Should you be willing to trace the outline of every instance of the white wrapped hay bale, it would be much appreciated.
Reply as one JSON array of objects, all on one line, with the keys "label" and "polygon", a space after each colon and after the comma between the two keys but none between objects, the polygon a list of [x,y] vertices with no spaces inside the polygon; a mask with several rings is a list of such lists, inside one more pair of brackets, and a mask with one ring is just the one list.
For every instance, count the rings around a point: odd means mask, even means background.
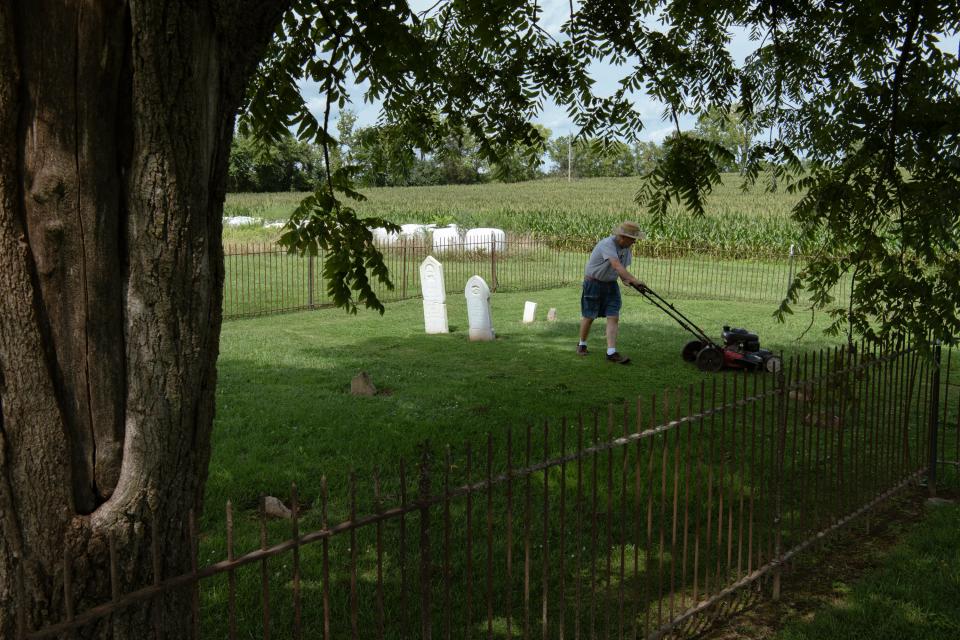
[{"label": "white wrapped hay bale", "polygon": [[378,227],[379,228],[371,228],[374,244],[380,246],[391,246],[396,244],[399,238],[399,234],[395,232],[388,232],[386,229]]},{"label": "white wrapped hay bale", "polygon": [[406,238],[421,240],[425,238],[430,233],[431,225],[415,224],[405,224],[401,225],[400,236]]},{"label": "white wrapped hay bale", "polygon": [[225,217],[223,221],[226,226],[234,227],[254,225],[259,225],[262,221],[258,218],[247,216],[233,216],[229,217]]},{"label": "white wrapped hay bale", "polygon": [[454,225],[454,226],[437,229],[433,231],[432,244],[434,252],[439,253],[455,250],[461,245],[462,241],[460,235],[459,229]]},{"label": "white wrapped hay bale", "polygon": [[464,243],[467,250],[483,251],[488,252],[492,248],[498,252],[506,251],[506,235],[503,230],[495,228],[476,228],[467,231],[464,238]]}]

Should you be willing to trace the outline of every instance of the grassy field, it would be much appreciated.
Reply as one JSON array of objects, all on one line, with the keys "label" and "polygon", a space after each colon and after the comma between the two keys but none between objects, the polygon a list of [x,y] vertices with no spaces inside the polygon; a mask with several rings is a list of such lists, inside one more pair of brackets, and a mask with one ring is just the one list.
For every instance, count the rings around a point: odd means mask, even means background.
[{"label": "grassy field", "polygon": [[[591,244],[623,219],[636,219],[648,230],[650,243],[688,243],[696,246],[745,251],[776,251],[784,254],[797,240],[798,228],[788,215],[800,196],[780,191],[769,193],[761,186],[745,193],[740,188],[740,176],[729,174],[709,198],[705,218],[695,219],[674,207],[663,229],[654,228],[648,216],[633,200],[639,185],[637,178],[595,178],[568,182],[562,179],[547,179],[515,184],[456,185],[431,187],[368,188],[362,190],[368,200],[352,204],[362,216],[377,215],[397,223],[455,223],[464,228],[496,226],[515,233],[534,233],[548,237],[565,239],[571,246]],[[285,221],[304,194],[290,193],[227,194],[224,216],[249,216],[268,221]],[[225,242],[268,241],[276,237],[276,230],[247,227],[224,229]]]},{"label": "grassy field", "polygon": [[960,637],[960,535],[960,507],[954,505],[932,509],[921,524],[915,527],[908,537],[883,560],[880,567],[852,586],[843,585],[834,604],[824,607],[809,619],[792,623],[776,637],[780,640],[936,640]]},{"label": "grassy field", "polygon": [[[577,286],[534,293],[495,293],[492,302],[496,342],[468,343],[463,296],[448,295],[449,335],[427,336],[422,333],[422,304],[416,300],[390,304],[385,317],[362,311],[355,317],[334,309],[225,323],[219,364],[218,407],[202,529],[201,562],[205,564],[224,558],[223,505],[230,498],[235,510],[237,554],[259,546],[256,509],[260,492],[285,498],[296,481],[305,510],[299,530],[317,529],[327,514],[332,524],[349,517],[351,486],[356,486],[359,514],[376,508],[373,476],[380,469],[382,495],[388,505],[398,501],[397,458],[407,458],[409,492],[415,493],[419,445],[428,439],[439,457],[448,445],[458,462],[450,467],[452,487],[465,481],[464,451],[474,445],[474,479],[484,474],[486,436],[491,433],[491,456],[502,465],[507,430],[514,434],[513,462],[523,462],[522,435],[526,425],[534,425],[533,460],[556,448],[558,418],[587,411],[587,426],[580,434],[588,443],[604,441],[606,424],[591,432],[589,411],[671,390],[716,381],[733,384],[730,375],[706,376],[678,357],[687,335],[670,320],[631,293],[625,303],[620,349],[636,360],[626,368],[603,360],[601,327],[595,327],[590,358],[574,355],[579,310]],[[606,618],[583,618],[584,629],[611,630],[616,624],[617,588],[632,605],[667,602],[647,594],[648,586],[679,572],[681,588],[689,588],[689,567],[680,568],[679,548],[662,538],[645,549],[625,546],[624,552],[649,562],[647,571],[625,583],[614,578],[623,560],[609,542],[625,527],[610,509],[628,494],[602,480],[608,472],[634,461],[630,451],[593,458],[582,470],[598,488],[580,509],[569,494],[566,526],[548,529],[546,518],[521,509],[520,486],[515,497],[515,563],[524,556],[523,530],[532,531],[536,545],[527,546],[533,566],[559,573],[557,549],[583,566],[570,576],[590,585],[591,601]],[[340,634],[349,634],[351,575],[360,582],[359,625],[372,630],[379,616],[374,594],[379,559],[385,563],[386,617],[402,629],[410,622],[404,597],[414,584],[397,578],[398,566],[407,566],[409,581],[417,576],[417,556],[379,555],[371,527],[353,541],[344,535],[331,542],[332,615]],[[780,326],[770,316],[773,305],[678,299],[676,304],[712,334],[728,322],[758,332],[765,347],[793,354],[823,346],[820,320],[806,335],[807,317]],[[462,551],[464,531],[479,528],[473,553],[473,577],[460,561],[447,578],[459,587],[453,602],[436,601],[438,622],[447,610],[466,620],[463,583],[475,583],[474,634],[485,633],[479,608],[483,589],[485,498],[498,515],[511,500],[500,490],[478,496],[472,509],[456,506],[447,522],[434,519],[434,560],[439,566],[444,524],[452,525],[457,552]],[[747,450],[770,458],[771,434],[750,437],[744,410],[743,429],[719,433],[714,487],[730,496],[766,495],[771,482],[743,471]],[[306,628],[318,632],[322,587],[320,546],[303,548],[305,597],[312,603],[304,612]],[[269,562],[279,634],[289,629],[291,559],[287,554]],[[204,591],[205,634],[219,638],[225,629],[226,579],[208,581]],[[259,634],[258,572],[240,572],[240,616],[243,633]],[[693,446],[689,429],[681,442],[680,431],[652,455],[644,486],[657,486],[678,468],[666,451]],[[574,464],[538,476],[532,493],[534,505],[555,499],[562,486],[579,486]],[[703,548],[702,565],[716,562],[715,582],[740,569],[739,550],[720,548],[718,536],[713,551]],[[525,299],[539,302],[541,320],[550,306],[558,309],[558,322],[523,325],[520,320]],[[351,377],[364,369],[383,393],[369,399],[348,395]],[[813,496],[829,490],[828,480],[794,484],[788,493]],[[825,510],[787,513],[788,527],[825,517]],[[730,501],[724,527],[739,518],[742,536],[746,508],[742,496],[737,507]],[[289,537],[289,524],[276,520],[267,527],[270,542]],[[552,604],[551,615],[566,610],[570,621],[579,611],[576,600]],[[829,464],[831,441],[818,435],[815,450]],[[649,515],[655,528],[671,520],[661,504]],[[394,525],[382,532],[388,548],[395,550],[398,531]],[[649,419],[688,410],[672,406],[654,409]],[[767,547],[771,538],[759,530],[749,549]],[[693,522],[705,518],[703,502],[694,500]],[[515,568],[513,599],[522,594],[521,573]],[[551,439],[538,435],[544,419],[552,423]],[[490,605],[502,612],[505,597],[499,590]],[[408,536],[416,536],[418,518],[408,519]],[[529,597],[538,604],[541,592],[535,580]],[[703,497],[705,475],[690,490]],[[508,582],[498,560],[495,583]],[[497,515],[495,526],[502,544],[503,520]],[[750,376],[751,384],[766,384],[766,376]],[[329,488],[329,503],[322,500],[324,477]],[[503,618],[497,618],[498,637],[504,637]],[[395,626],[385,637],[399,637]]]},{"label": "grassy field", "polygon": [[[260,491],[287,493],[291,480],[304,484],[304,493],[316,495],[319,475],[344,478],[351,469],[373,470],[377,466],[394,466],[399,455],[411,456],[420,442],[429,439],[439,446],[481,441],[488,431],[499,432],[530,419],[555,418],[708,379],[678,356],[689,335],[638,295],[625,293],[620,348],[636,360],[630,367],[616,367],[602,360],[602,326],[594,327],[591,358],[577,358],[574,353],[579,317],[579,287],[529,293],[502,293],[491,298],[497,341],[488,344],[468,343],[465,299],[462,294],[447,296],[450,335],[424,335],[420,300],[391,303],[384,317],[362,309],[355,317],[337,309],[229,322],[223,326],[219,364],[218,407],[207,496],[217,510],[229,496],[241,504],[252,504]],[[725,303],[684,299],[676,303],[710,333],[718,333],[722,323],[748,327],[760,335],[763,347],[797,353],[824,345],[824,339],[815,328],[798,340],[809,319],[793,318],[789,324],[778,324],[771,316],[772,304]],[[349,396],[350,378],[363,369],[390,394],[367,399]],[[536,300],[541,321],[530,326],[521,324],[524,300]],[[543,320],[549,307],[557,308],[558,322],[548,324]]]}]

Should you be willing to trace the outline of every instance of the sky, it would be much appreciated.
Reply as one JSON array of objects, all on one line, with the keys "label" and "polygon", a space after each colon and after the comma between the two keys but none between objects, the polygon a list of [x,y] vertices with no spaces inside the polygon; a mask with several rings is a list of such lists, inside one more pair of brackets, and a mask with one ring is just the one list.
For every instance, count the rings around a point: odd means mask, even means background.
[{"label": "sky", "polygon": [[[673,130],[673,124],[661,120],[663,105],[642,94],[636,94],[635,99],[636,109],[643,115],[645,128],[640,135],[640,139],[660,141]],[[570,6],[568,0],[543,0],[540,4],[542,8],[540,24],[543,29],[559,40],[565,39],[560,30],[563,24],[569,17]],[[548,128],[555,137],[577,132],[564,109],[551,102],[546,102],[542,111],[533,121]],[[347,107],[357,113],[357,126],[369,126],[376,123],[380,115],[380,103],[364,103],[363,94],[367,84],[348,86],[351,102]],[[617,80],[625,74],[624,70],[608,64],[593,64],[590,70],[596,82],[595,91],[600,95],[610,95],[617,89]],[[317,83],[303,82],[300,86],[311,110],[316,116],[321,116],[325,106],[325,101]],[[745,35],[735,37],[734,51],[740,61],[751,49],[749,40]],[[410,0],[410,6],[416,12],[425,10],[435,5],[435,0]],[[680,119],[680,126],[685,129],[692,128],[695,122],[689,115]],[[331,122],[336,122],[337,114],[334,106],[331,116]],[[574,9],[580,3],[574,2]]]},{"label": "sky", "polygon": [[[644,129],[639,134],[640,139],[661,142],[674,128],[673,124],[662,119],[663,105],[644,94],[634,94],[635,107],[644,119]],[[563,39],[560,29],[569,16],[570,7],[569,0],[542,0],[540,4],[542,8],[540,23],[545,30],[559,40]],[[548,128],[554,137],[577,133],[576,128],[567,116],[564,109],[551,102],[547,102],[535,122]],[[363,96],[366,84],[348,86],[351,102],[347,107],[357,113],[357,126],[369,126],[376,123],[380,115],[380,103],[364,103]],[[624,75],[624,70],[606,63],[592,64],[591,72],[595,80],[595,92],[601,95],[611,95],[616,88],[618,79]],[[751,41],[745,29],[732,32],[731,53],[739,65],[756,47],[758,43]],[[300,84],[303,94],[308,100],[308,105],[314,114],[321,117],[325,106],[324,98],[316,83],[305,82]],[[411,9],[418,12],[436,5],[436,0],[410,0]],[[941,41],[941,47],[947,51],[958,53],[958,36],[954,35]],[[680,117],[680,128],[692,129],[695,121],[689,114]],[[331,116],[331,122],[335,122],[338,116],[335,110]],[[580,4],[574,1],[574,9]]]}]

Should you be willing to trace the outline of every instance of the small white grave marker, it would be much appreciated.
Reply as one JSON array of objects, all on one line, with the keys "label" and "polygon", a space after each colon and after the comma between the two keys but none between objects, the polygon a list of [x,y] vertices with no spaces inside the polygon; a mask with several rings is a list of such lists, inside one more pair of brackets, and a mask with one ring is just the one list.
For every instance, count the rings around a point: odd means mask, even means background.
[{"label": "small white grave marker", "polygon": [[550,322],[555,322],[557,318],[557,312],[556,308],[550,308],[547,315],[547,321]]},{"label": "small white grave marker", "polygon": [[535,322],[535,317],[537,306],[537,302],[527,301],[525,303],[523,317],[523,323],[528,324]]},{"label": "small white grave marker", "polygon": [[486,282],[478,275],[474,275],[467,281],[464,293],[467,301],[467,305],[469,325],[469,337],[471,341],[489,341],[494,339],[495,335],[492,325],[492,318],[489,301],[490,291]]},{"label": "small white grave marker", "polygon": [[429,334],[449,333],[447,312],[445,302],[445,288],[442,264],[433,257],[429,256],[420,264],[420,278],[423,297],[425,332]]}]

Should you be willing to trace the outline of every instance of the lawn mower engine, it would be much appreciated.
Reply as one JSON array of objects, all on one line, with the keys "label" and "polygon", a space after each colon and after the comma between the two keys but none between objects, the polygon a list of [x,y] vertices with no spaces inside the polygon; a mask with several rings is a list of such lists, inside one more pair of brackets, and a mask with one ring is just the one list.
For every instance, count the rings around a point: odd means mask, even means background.
[{"label": "lawn mower engine", "polygon": [[684,348],[682,354],[684,360],[696,363],[701,370],[716,372],[724,367],[766,371],[772,373],[779,372],[782,365],[781,359],[769,350],[761,349],[758,336],[745,329],[724,326],[721,334],[722,346],[697,340],[689,342]]},{"label": "lawn mower engine", "polygon": [[724,325],[721,336],[724,344],[724,364],[731,367],[748,368],[755,370],[762,369],[774,374],[779,371],[782,365],[781,359],[770,351],[765,349],[761,349],[758,336],[742,328],[732,328]]}]

